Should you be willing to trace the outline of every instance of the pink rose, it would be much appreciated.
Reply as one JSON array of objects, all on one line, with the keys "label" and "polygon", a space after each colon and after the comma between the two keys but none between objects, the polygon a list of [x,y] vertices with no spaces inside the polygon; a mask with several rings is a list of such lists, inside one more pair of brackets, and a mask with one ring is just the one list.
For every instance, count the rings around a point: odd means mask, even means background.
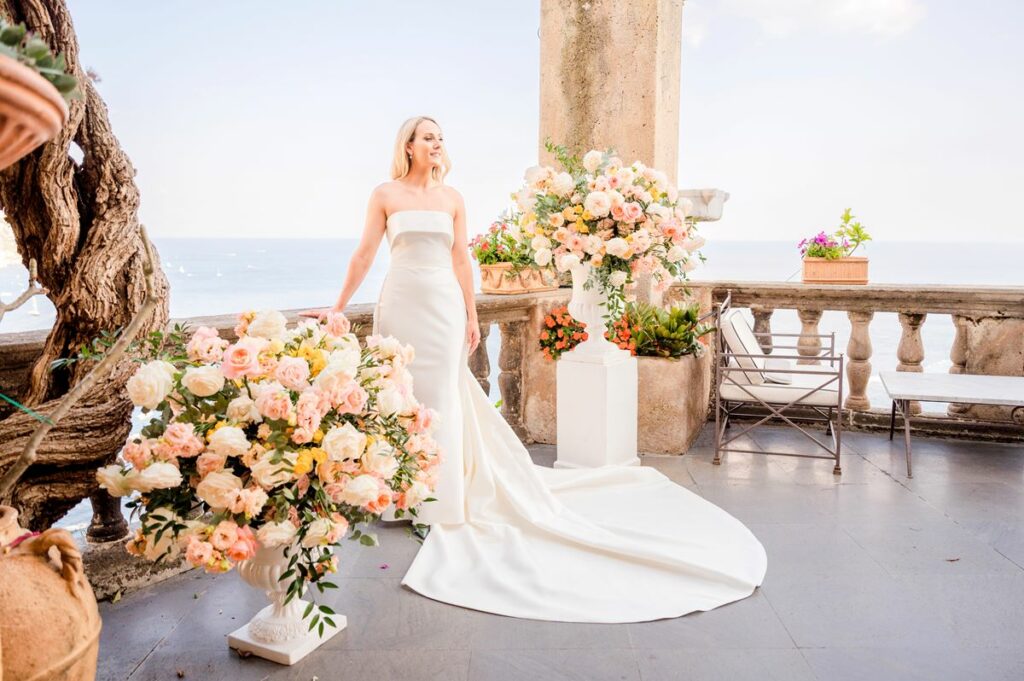
[{"label": "pink rose", "polygon": [[123,458],[136,469],[140,470],[146,467],[152,460],[153,456],[151,448],[151,441],[147,439],[143,439],[137,443],[133,441],[126,444],[122,453]]},{"label": "pink rose", "polygon": [[619,221],[625,221],[627,213],[626,212],[626,204],[622,203],[613,204],[611,210],[611,215],[614,220]]},{"label": "pink rose", "polygon": [[368,399],[368,394],[356,381],[350,381],[340,398],[336,403],[336,407],[339,414],[344,414],[349,413],[356,414],[362,412]]},{"label": "pink rose", "polygon": [[196,463],[197,471],[201,478],[206,477],[209,473],[223,469],[226,463],[226,456],[207,451],[198,456]]},{"label": "pink rose", "polygon": [[205,566],[210,560],[213,554],[213,546],[208,542],[202,541],[197,536],[193,535],[188,538],[188,544],[186,550],[186,559],[193,565],[197,567]]},{"label": "pink rose", "polygon": [[229,345],[228,341],[219,337],[217,330],[210,327],[202,326],[195,331],[186,348],[188,356],[192,361],[199,361],[209,363],[221,362],[225,348]]},{"label": "pink rose", "polygon": [[332,312],[327,314],[325,327],[328,334],[335,336],[342,336],[348,333],[350,329],[350,323],[343,313],[337,312]]},{"label": "pink rose", "polygon": [[187,423],[172,423],[166,429],[163,435],[163,439],[176,456],[190,458],[198,455],[204,448],[204,442],[195,434],[193,424]]},{"label": "pink rose", "polygon": [[309,363],[304,359],[296,357],[284,356],[278,362],[274,372],[274,377],[283,385],[292,390],[299,391],[303,391],[310,387],[308,380],[310,373]]},{"label": "pink rose", "polygon": [[660,228],[662,233],[665,237],[674,241],[684,238],[686,234],[686,231],[681,223],[677,220],[673,218],[664,221],[661,223]]},{"label": "pink rose", "polygon": [[429,430],[433,421],[434,415],[434,411],[424,405],[420,404],[416,410],[413,421],[409,428],[410,433],[417,433]]},{"label": "pink rose", "polygon": [[210,544],[217,549],[223,551],[231,547],[238,539],[238,525],[232,521],[228,520],[224,520],[219,523],[214,530],[210,538]]},{"label": "pink rose", "polygon": [[277,390],[272,388],[263,390],[256,399],[255,404],[257,409],[264,418],[275,420],[284,420],[288,419],[291,413],[292,403],[289,394],[283,390]]},{"label": "pink rose", "polygon": [[244,337],[236,343],[228,346],[225,350],[221,366],[221,370],[225,377],[230,380],[245,377],[259,376],[262,372],[258,354],[267,346],[267,339],[252,337]]},{"label": "pink rose", "polygon": [[639,203],[632,202],[625,204],[626,221],[630,222],[636,222],[643,214],[643,208]]},{"label": "pink rose", "polygon": [[322,417],[326,412],[321,409],[325,406],[330,410],[330,403],[319,390],[308,390],[302,393],[296,403],[297,426],[311,434],[320,426]]}]

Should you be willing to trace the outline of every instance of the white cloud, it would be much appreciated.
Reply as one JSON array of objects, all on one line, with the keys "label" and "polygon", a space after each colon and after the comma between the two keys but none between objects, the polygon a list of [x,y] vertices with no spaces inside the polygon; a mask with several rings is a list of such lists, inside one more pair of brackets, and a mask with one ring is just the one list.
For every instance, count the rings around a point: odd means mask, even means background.
[{"label": "white cloud", "polygon": [[722,8],[733,14],[749,18],[759,23],[766,33],[776,36],[784,36],[810,29],[825,29],[867,33],[890,36],[903,34],[915,27],[925,17],[926,9],[922,0],[721,0]]}]

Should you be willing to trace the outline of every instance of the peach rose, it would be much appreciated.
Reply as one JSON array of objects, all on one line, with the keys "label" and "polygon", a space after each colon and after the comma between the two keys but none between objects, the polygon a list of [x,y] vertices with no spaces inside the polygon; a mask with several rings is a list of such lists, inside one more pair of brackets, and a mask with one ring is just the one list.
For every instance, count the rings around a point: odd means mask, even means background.
[{"label": "peach rose", "polygon": [[235,543],[239,539],[237,534],[238,526],[235,522],[228,520],[224,520],[217,525],[210,537],[210,544],[215,548],[221,551],[225,550]]},{"label": "peach rose", "polygon": [[221,371],[227,379],[233,380],[245,377],[251,377],[260,375],[262,371],[258,354],[267,346],[268,340],[255,337],[244,337],[233,345],[229,345],[225,350],[221,366]]}]

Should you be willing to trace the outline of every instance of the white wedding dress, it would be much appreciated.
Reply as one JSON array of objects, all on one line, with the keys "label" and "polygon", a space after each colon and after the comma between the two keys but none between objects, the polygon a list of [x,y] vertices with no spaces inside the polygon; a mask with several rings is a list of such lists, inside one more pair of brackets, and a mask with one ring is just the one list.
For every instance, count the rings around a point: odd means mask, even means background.
[{"label": "white wedding dress", "polygon": [[453,222],[448,212],[427,210],[401,210],[389,216],[386,229],[392,258],[374,315],[374,330],[415,346],[415,357],[410,366],[416,398],[439,413],[436,437],[445,455],[435,500],[422,505],[419,517],[432,528],[401,583],[425,596],[464,607],[516,617],[553,621],[621,623],[652,620],[708,610],[749,596],[764,578],[767,557],[761,544],[740,521],[649,467],[637,466],[588,469],[554,469],[537,466],[468,369],[463,295],[451,265]]}]

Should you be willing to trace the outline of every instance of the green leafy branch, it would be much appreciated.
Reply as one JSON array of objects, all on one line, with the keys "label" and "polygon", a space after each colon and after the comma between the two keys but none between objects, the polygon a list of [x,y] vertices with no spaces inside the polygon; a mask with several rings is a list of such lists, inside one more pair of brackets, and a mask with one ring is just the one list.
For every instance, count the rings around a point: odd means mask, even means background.
[{"label": "green leafy branch", "polygon": [[68,66],[63,52],[53,56],[47,43],[27,30],[26,25],[22,23],[12,25],[0,17],[0,54],[7,56],[32,69],[53,85],[65,100],[81,99],[78,80],[67,72]]}]

